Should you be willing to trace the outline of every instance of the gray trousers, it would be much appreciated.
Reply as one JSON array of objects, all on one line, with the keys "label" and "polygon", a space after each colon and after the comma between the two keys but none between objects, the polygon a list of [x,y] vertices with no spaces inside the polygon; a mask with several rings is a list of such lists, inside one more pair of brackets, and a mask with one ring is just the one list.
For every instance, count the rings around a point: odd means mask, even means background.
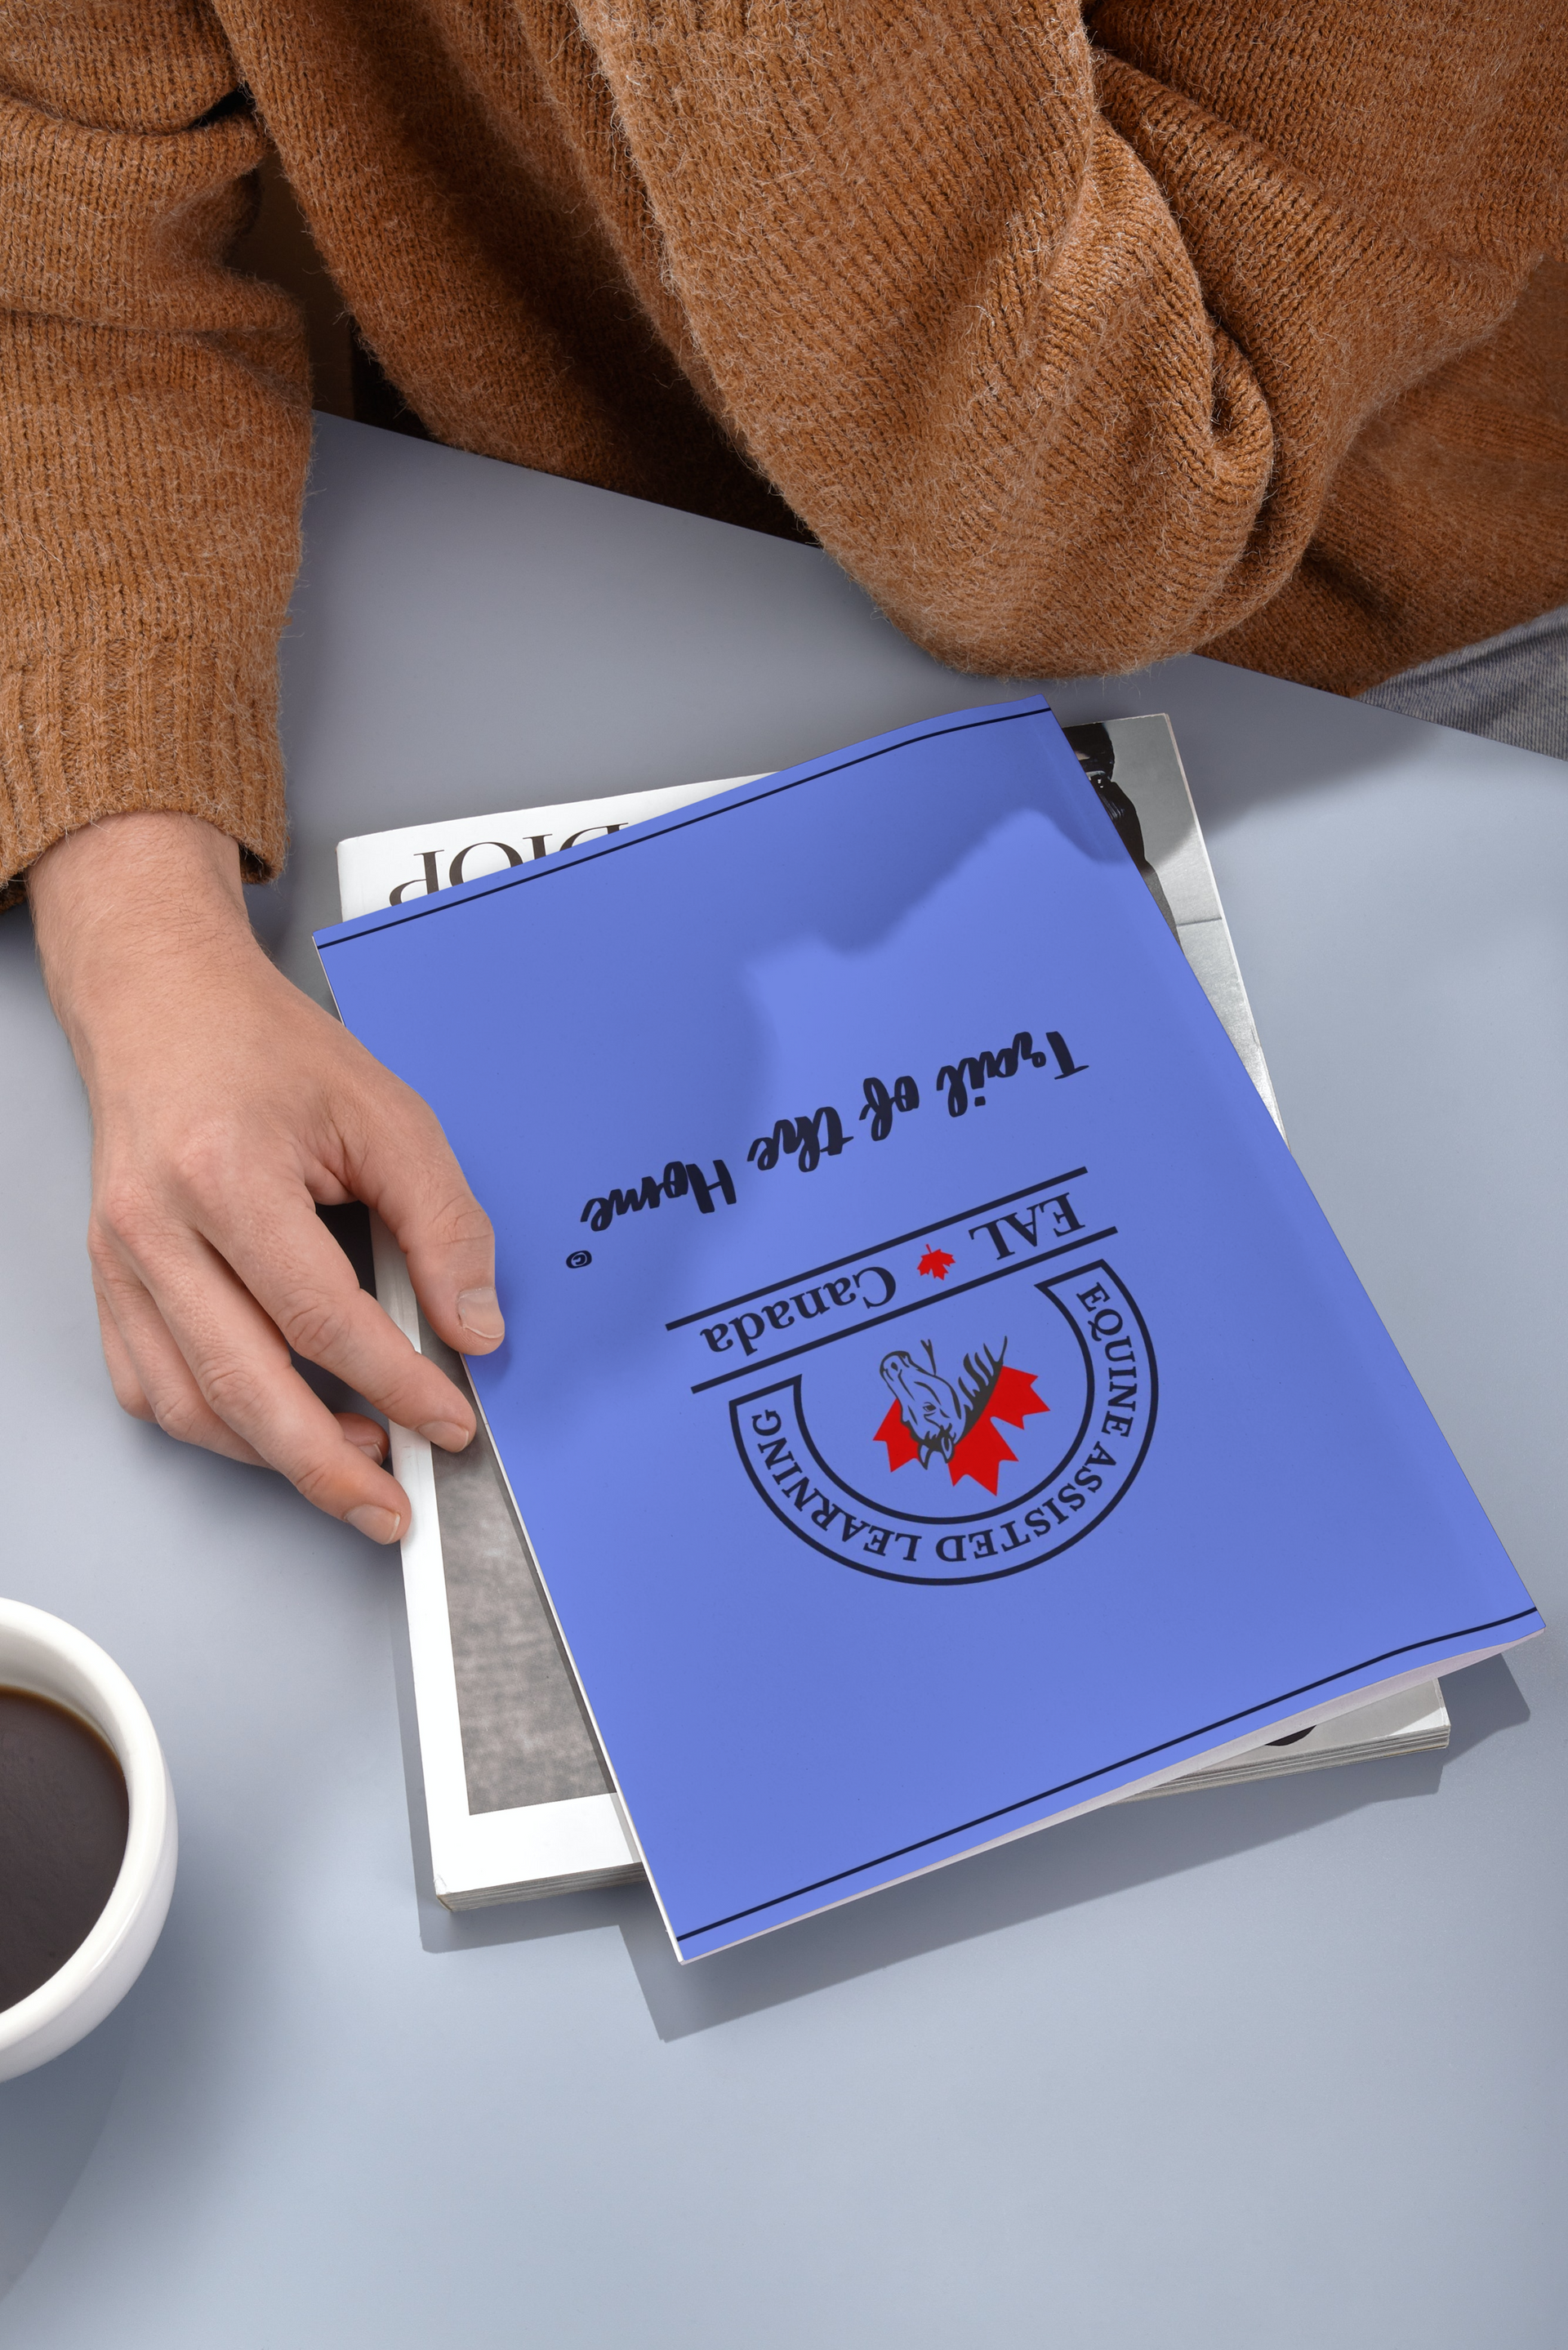
[{"label": "gray trousers", "polygon": [[1438,658],[1390,679],[1360,697],[1371,704],[1568,759],[1568,605],[1487,639]]}]

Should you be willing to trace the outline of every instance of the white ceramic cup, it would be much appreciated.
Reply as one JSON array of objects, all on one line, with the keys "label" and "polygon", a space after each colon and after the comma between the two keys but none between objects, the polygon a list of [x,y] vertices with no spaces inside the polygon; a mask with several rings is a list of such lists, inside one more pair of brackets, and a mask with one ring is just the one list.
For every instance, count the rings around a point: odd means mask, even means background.
[{"label": "white ceramic cup", "polygon": [[130,1798],[126,1851],[108,1902],[85,1939],[56,1973],[29,1995],[0,2012],[0,2081],[26,2073],[64,2052],[101,2022],[134,1983],[159,1938],[171,1898],[177,1859],[177,1825],[174,1799],[164,1758],[148,1712],[126,1675],[97,1644],[58,1617],[21,1603],[0,1599],[0,1685],[47,1696],[87,1719],[113,1750],[124,1773]]}]

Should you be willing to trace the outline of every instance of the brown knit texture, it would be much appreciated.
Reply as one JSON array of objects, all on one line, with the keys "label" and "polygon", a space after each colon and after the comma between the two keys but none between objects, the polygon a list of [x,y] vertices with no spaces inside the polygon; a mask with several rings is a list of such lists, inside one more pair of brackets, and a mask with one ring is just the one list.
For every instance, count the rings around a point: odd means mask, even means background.
[{"label": "brown knit texture", "polygon": [[1345,692],[1568,598],[1568,69],[1558,0],[0,0],[0,883],[82,822],[137,806],[192,810],[231,832],[255,873],[276,870],[286,837],[274,719],[277,639],[295,567],[309,431],[305,341],[288,297],[228,265],[269,140],[365,339],[429,430],[452,444],[748,525],[809,528],[909,635],[950,663],[1005,676],[1118,671],[1193,648]]}]

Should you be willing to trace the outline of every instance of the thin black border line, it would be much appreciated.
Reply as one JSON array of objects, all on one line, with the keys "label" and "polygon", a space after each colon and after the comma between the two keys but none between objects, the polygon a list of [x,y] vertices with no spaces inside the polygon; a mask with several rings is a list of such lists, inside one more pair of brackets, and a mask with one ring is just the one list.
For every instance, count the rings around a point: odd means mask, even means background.
[{"label": "thin black border line", "polygon": [[1000,1208],[1035,1191],[1044,1191],[1050,1185],[1065,1184],[1087,1174],[1086,1167],[1079,1167],[969,1210],[916,1227],[912,1231],[857,1251],[841,1258],[773,1283],[753,1291],[668,1322],[664,1326],[670,1332],[701,1321],[709,1314],[722,1313],[779,1290],[791,1288],[795,1281],[808,1281],[867,1256],[875,1255],[964,1222],[970,1215],[981,1215],[989,1208]]},{"label": "thin black border line", "polygon": [[[706,821],[907,747],[909,743],[940,739],[950,733],[1054,713],[1044,697],[1035,697],[1040,706],[1002,712],[992,716],[926,730],[827,766],[814,766],[811,773],[761,789],[751,788],[748,799],[729,801],[719,806],[700,806],[691,815],[643,820],[661,826],[659,835],[636,828],[637,837],[610,840],[573,852],[556,851],[542,859],[530,859],[528,868],[474,879],[472,896],[459,898],[452,889],[430,894],[433,901],[399,910],[396,917],[329,941],[328,948],[346,945],[427,915],[453,910],[507,888],[572,869],[599,857],[645,844],[649,840],[698,822]],[[489,889],[480,888],[484,881],[494,885]]]},{"label": "thin black border line", "polygon": [[1139,1752],[880,1856],[676,1936],[677,1942],[693,1939],[812,1893],[978,1827],[1298,1697],[1303,1697],[1349,1675],[1419,1649],[1498,1629],[1540,1612],[1532,1605],[1510,1616],[1412,1642],[1379,1654]]},{"label": "thin black border line", "polygon": [[866,1323],[851,1325],[763,1358],[750,1358],[742,1366],[691,1386],[689,1391],[694,1395],[794,1358],[805,1352],[853,1336],[914,1311],[922,1310],[1011,1274],[1118,1235],[1118,1228],[1114,1226],[1085,1234],[1057,1248],[994,1269],[962,1284],[913,1299],[906,1305],[869,1316]]}]

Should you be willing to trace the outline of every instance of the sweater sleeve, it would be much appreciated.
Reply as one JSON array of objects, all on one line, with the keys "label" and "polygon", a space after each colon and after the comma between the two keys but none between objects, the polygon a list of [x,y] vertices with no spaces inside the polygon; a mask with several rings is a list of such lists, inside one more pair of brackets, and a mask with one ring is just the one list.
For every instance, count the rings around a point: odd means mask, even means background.
[{"label": "sweater sleeve", "polygon": [[[578,0],[662,243],[664,274],[730,429],[835,555],[912,637],[953,665],[1020,676],[1126,670],[1220,639],[1267,608],[1302,564],[1338,468],[1366,421],[1421,377],[1494,330],[1530,275],[1532,224],[1477,196],[1516,152],[1522,47],[1491,5],[1435,40],[1431,0],[1414,0],[1409,57],[1393,56],[1401,28],[1334,10],[1318,58],[1289,12],[1025,0],[846,6],[841,0]],[[1279,129],[1316,110],[1361,135],[1362,150],[1337,177],[1321,168],[1327,136],[1298,153]],[[1233,89],[1153,53],[1153,30],[1202,16],[1198,56],[1229,63]],[[1430,166],[1464,130],[1463,169]]]},{"label": "sweater sleeve", "polygon": [[224,265],[224,256],[251,215],[263,142],[224,41],[198,0],[38,0],[0,57],[0,903],[19,894],[26,867],[58,837],[98,818],[139,808],[192,812],[236,837],[253,877],[275,871],[285,847],[282,777],[275,736],[276,643],[297,559],[298,514],[309,442],[306,362],[299,323],[287,296]]}]

